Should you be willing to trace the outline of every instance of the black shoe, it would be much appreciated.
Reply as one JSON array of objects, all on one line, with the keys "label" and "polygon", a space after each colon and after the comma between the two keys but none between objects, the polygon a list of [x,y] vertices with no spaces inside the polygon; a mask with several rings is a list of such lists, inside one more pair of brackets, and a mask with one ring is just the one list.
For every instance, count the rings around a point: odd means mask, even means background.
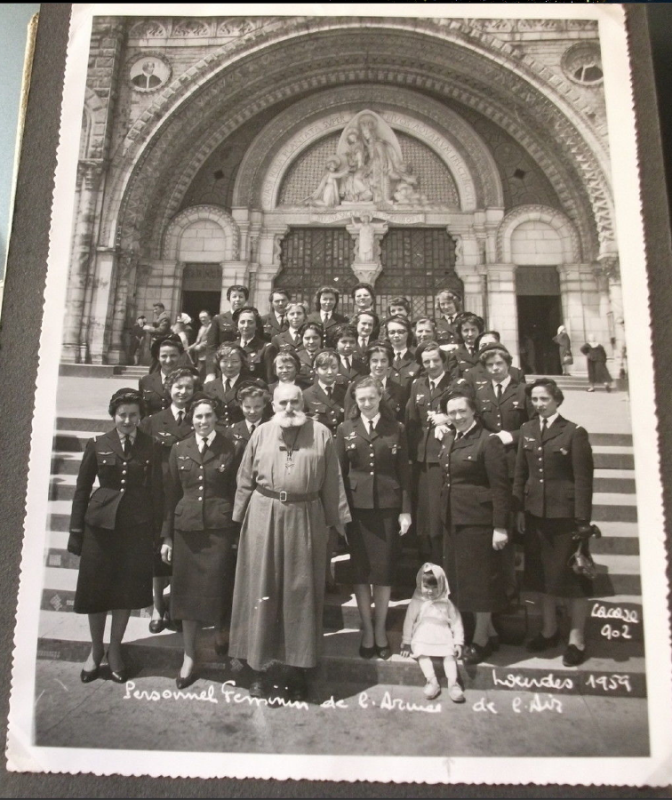
[{"label": "black shoe", "polygon": [[574,667],[580,665],[585,661],[586,657],[585,649],[581,650],[574,645],[569,644],[563,656],[563,665],[567,667]]},{"label": "black shoe", "polygon": [[153,634],[157,634],[163,631],[168,625],[164,618],[156,620],[151,620],[149,624],[149,631]]},{"label": "black shoe", "polygon": [[249,693],[250,697],[261,698],[266,698],[266,687],[265,683],[263,679],[258,678],[254,680],[251,684],[249,689]]},{"label": "black shoe", "polygon": [[388,660],[392,654],[392,650],[389,644],[381,647],[375,644],[375,650],[378,657],[384,660]]},{"label": "black shoe", "polygon": [[288,689],[288,700],[295,702],[302,702],[308,699],[308,689],[305,671],[298,669],[292,677]]},{"label": "black shoe", "polygon": [[178,690],[183,690],[187,688],[193,684],[198,678],[198,676],[195,670],[191,670],[193,671],[186,677],[178,676],[176,679],[176,686]]},{"label": "black shoe", "polygon": [[541,632],[531,639],[526,644],[526,649],[530,652],[541,652],[557,646],[560,640],[559,630],[555,632],[551,637],[546,637],[541,634]]},{"label": "black shoe", "polygon": [[359,655],[364,659],[370,659],[374,657],[377,653],[377,649],[375,645],[371,647],[366,647],[362,644],[360,644],[359,651]]},{"label": "black shoe", "polygon": [[82,669],[80,673],[80,679],[82,683],[89,683],[95,680],[99,677],[100,671],[100,665],[97,665],[94,669],[89,671]]},{"label": "black shoe", "polygon": [[125,668],[117,671],[111,670],[110,675],[112,680],[116,683],[123,684],[127,682],[128,678],[128,674]]},{"label": "black shoe", "polygon": [[492,654],[492,648],[489,643],[484,646],[473,643],[465,648],[463,656],[463,663],[467,665],[475,665],[480,663]]}]

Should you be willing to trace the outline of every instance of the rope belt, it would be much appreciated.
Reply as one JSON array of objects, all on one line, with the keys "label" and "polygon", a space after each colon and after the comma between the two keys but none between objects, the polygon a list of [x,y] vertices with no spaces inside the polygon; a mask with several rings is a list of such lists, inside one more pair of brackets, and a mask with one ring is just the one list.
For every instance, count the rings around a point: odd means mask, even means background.
[{"label": "rope belt", "polygon": [[284,491],[280,492],[276,492],[257,485],[255,490],[262,495],[273,499],[277,499],[284,503],[296,503],[313,501],[319,498],[319,492],[314,492],[305,494],[289,493]]}]

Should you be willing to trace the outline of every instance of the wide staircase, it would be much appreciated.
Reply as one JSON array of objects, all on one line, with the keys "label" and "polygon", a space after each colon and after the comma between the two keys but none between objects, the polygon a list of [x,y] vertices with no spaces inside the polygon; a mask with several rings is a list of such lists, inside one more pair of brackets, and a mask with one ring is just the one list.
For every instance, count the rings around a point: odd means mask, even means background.
[{"label": "wide staircase", "polygon": [[[581,410],[589,397],[594,404],[600,399],[585,394],[585,378],[578,387],[562,381],[572,413],[566,415],[589,430],[595,461],[594,519],[604,535],[590,544],[598,569],[588,626],[589,659],[577,669],[563,668],[561,647],[532,658],[520,644],[540,628],[539,609],[534,597],[524,593],[495,621],[502,640],[501,648],[480,666],[459,668],[466,688],[503,689],[641,697],[646,695],[642,630],[641,586],[633,447],[628,425],[604,424],[608,432],[593,432],[599,428],[599,407],[582,419]],[[110,419],[74,416],[58,417],[52,457],[44,590],[42,597],[38,657],[83,662],[88,652],[88,625],[85,617],[72,612],[79,559],[67,552],[69,517],[78,469],[87,438],[110,429]],[[415,663],[398,655],[405,611],[414,588],[419,561],[411,539],[406,541],[388,618],[389,639],[395,654],[389,661],[360,659],[358,652],[360,641],[358,613],[350,584],[347,552],[335,555],[334,563],[340,593],[326,595],[324,615],[324,654],[319,667],[320,676],[327,681],[367,684],[422,684],[422,676]],[[173,671],[181,664],[181,635],[167,630],[155,636],[147,630],[151,608],[133,612],[125,638],[129,660],[146,668]],[[200,636],[200,662],[219,675],[230,675],[231,661],[214,653],[211,630]],[[566,629],[567,619],[560,614],[561,629]],[[613,394],[609,402],[627,402]],[[138,379],[130,374],[122,378]]]}]

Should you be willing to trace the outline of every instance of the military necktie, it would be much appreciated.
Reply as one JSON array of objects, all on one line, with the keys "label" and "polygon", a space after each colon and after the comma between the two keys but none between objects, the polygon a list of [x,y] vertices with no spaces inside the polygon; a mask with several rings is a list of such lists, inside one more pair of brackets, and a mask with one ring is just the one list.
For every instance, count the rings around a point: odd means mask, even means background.
[{"label": "military necktie", "polygon": [[130,454],[131,443],[129,434],[124,437],[123,446],[122,444],[124,455],[127,456]]}]

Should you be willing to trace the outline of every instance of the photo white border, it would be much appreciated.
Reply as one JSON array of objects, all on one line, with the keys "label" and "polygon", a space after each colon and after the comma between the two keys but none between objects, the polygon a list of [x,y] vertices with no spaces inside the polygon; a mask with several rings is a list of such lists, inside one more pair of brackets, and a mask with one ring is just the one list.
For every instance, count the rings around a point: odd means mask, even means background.
[{"label": "photo white border", "polygon": [[36,572],[34,565],[43,564],[55,403],[63,331],[68,259],[72,238],[79,137],[62,135],[69,127],[78,130],[84,99],[92,16],[294,16],[297,7],[268,4],[111,4],[73,5],[67,60],[52,214],[48,265],[33,424],[11,693],[7,753],[9,771],[208,778],[311,779],[345,781],[493,784],[539,784],[662,786],[671,783],[672,728],[669,724],[672,695],[666,550],[654,390],[649,303],[633,102],[624,8],[616,5],[509,5],[447,4],[315,5],[301,8],[301,16],[316,16],[522,18],[594,19],[599,21],[610,152],[618,155],[618,168],[612,171],[622,279],[631,392],[636,479],[640,536],[648,708],[651,753],[649,757],[589,758],[490,757],[466,758],[239,754],[55,748],[33,746],[36,664],[42,569]]}]

